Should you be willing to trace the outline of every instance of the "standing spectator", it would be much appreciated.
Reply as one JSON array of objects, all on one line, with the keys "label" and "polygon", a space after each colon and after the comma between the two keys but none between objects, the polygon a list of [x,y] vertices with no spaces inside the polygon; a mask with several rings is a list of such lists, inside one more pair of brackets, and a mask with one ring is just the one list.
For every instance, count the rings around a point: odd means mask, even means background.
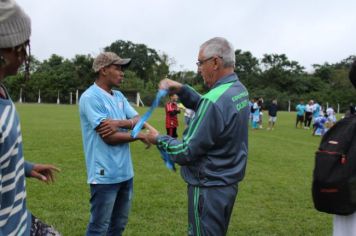
[{"label": "standing spectator", "polygon": [[274,128],[275,123],[277,118],[277,113],[278,109],[277,105],[277,101],[278,100],[274,99],[269,107],[268,111],[269,119],[268,126],[267,130],[273,130]]},{"label": "standing spectator", "polygon": [[79,102],[80,119],[82,132],[83,147],[86,160],[87,176],[87,181],[90,186],[90,191],[91,195],[90,202],[90,220],[87,229],[86,235],[121,235],[123,232],[128,221],[128,217],[131,203],[133,188],[133,169],[130,152],[129,143],[136,140],[146,141],[146,136],[141,133],[138,134],[137,139],[131,138],[128,130],[133,128],[139,118],[138,114],[119,90],[113,90],[113,87],[118,87],[121,83],[124,77],[123,69],[130,63],[131,59],[128,58],[124,59],[112,52],[103,52],[96,57],[93,63],[93,70],[97,73],[97,77],[93,85],[88,88],[82,95]]},{"label": "standing spectator", "polygon": [[299,128],[302,128],[304,120],[304,116],[305,110],[304,100],[300,100],[300,102],[296,107],[296,113],[297,111],[296,118],[296,122],[295,127],[298,128],[298,124],[299,124]]},{"label": "standing spectator", "polygon": [[166,117],[166,127],[167,135],[172,136],[170,137],[176,138],[178,137],[177,132],[177,127],[179,126],[177,113],[178,115],[180,112],[180,110],[177,104],[178,98],[179,97],[175,94],[171,94],[169,97],[170,99],[167,103],[165,107]]},{"label": "standing spectator", "polygon": [[250,100],[249,103],[249,119],[252,127],[252,117],[253,111],[254,113],[253,106],[255,101],[254,98]]},{"label": "standing spectator", "polygon": [[258,99],[259,116],[259,122],[258,120],[259,128],[262,129],[263,127],[263,102],[264,102],[262,97]]},{"label": "standing spectator", "polygon": [[310,129],[310,127],[313,116],[312,117],[313,111],[313,100],[309,100],[308,104],[305,106],[305,110],[304,127],[306,129]]},{"label": "standing spectator", "polygon": [[325,115],[326,112],[326,108],[324,111],[324,108],[322,104],[323,103],[319,103],[320,108],[319,115],[320,116],[326,116],[326,113]]},{"label": "standing spectator", "polygon": [[321,114],[321,107],[318,102],[314,101],[313,108],[313,119],[315,119],[321,115],[320,112]]},{"label": "standing spectator", "polygon": [[258,99],[256,98],[255,97],[254,102],[251,110],[252,116],[252,129],[255,130],[259,128],[260,114],[260,112],[258,104]]},{"label": "standing spectator", "polygon": [[29,16],[21,9],[17,3],[12,0],[2,0],[0,3],[0,101],[0,141],[0,158],[1,162],[0,179],[0,235],[23,235],[27,236],[32,235],[60,235],[56,230],[42,222],[37,217],[33,216],[26,206],[26,190],[25,177],[33,177],[44,182],[49,183],[54,181],[54,171],[60,171],[56,166],[44,164],[33,164],[24,160],[21,129],[19,117],[14,104],[2,82],[9,76],[16,75],[20,66],[25,62],[25,74],[29,76],[29,49],[30,45],[29,40],[31,32],[31,22]]},{"label": "standing spectator", "polygon": [[183,136],[183,142],[168,136],[163,136],[153,132],[149,136],[151,142],[157,144],[158,148],[168,153],[172,161],[181,165],[181,174],[188,186],[188,235],[226,235],[230,218],[238,191],[238,183],[243,179],[247,160],[248,144],[248,121],[249,117],[248,104],[249,100],[247,90],[238,79],[234,72],[235,62],[235,52],[230,43],[225,38],[213,38],[204,43],[200,48],[198,59],[198,72],[202,75],[204,82],[210,89],[208,93],[202,96],[190,87],[171,80],[165,79],[160,82],[160,88],[165,89],[178,94],[185,107],[196,109],[196,115]]},{"label": "standing spectator", "polygon": [[331,107],[328,107],[326,111],[328,122],[327,121],[328,128],[331,128],[336,122],[336,117],[334,109],[330,106]]}]

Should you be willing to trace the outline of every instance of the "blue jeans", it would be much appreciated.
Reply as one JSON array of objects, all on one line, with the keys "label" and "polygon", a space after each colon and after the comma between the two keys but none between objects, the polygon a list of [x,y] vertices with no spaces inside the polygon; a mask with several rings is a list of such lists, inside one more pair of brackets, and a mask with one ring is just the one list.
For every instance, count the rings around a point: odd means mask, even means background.
[{"label": "blue jeans", "polygon": [[133,190],[133,179],[132,179],[116,184],[90,184],[91,197],[90,202],[91,206],[90,211],[91,215],[86,234],[88,236],[105,235],[109,236],[113,235],[118,236],[122,234],[128,221],[128,217],[131,205],[131,201]]}]

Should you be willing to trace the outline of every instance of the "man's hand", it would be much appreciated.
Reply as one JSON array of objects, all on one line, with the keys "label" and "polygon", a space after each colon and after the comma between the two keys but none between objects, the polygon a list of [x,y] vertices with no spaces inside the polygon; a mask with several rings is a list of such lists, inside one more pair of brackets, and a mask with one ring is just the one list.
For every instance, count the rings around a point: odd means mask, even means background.
[{"label": "man's hand", "polygon": [[144,134],[144,138],[140,139],[143,142],[147,145],[146,149],[150,147],[151,145],[152,144],[156,144],[154,143],[149,140],[150,134],[154,133],[158,135],[159,133],[154,127],[149,124],[150,123],[145,122],[144,126],[146,129],[146,134]]},{"label": "man's hand", "polygon": [[146,147],[145,147],[146,149],[150,148],[151,144],[148,140],[147,135],[147,133],[141,133],[143,132],[139,133],[138,133],[137,137],[140,141],[144,143]]},{"label": "man's hand", "polygon": [[30,177],[32,177],[36,178],[41,181],[48,183],[54,182],[54,172],[60,172],[60,169],[53,165],[47,164],[34,164],[33,168],[30,174]]},{"label": "man's hand", "polygon": [[159,89],[162,89],[169,90],[170,95],[171,94],[175,94],[178,93],[183,85],[180,83],[167,78],[166,78],[162,80],[161,80],[159,84]]},{"label": "man's hand", "polygon": [[117,131],[118,126],[117,121],[109,119],[105,119],[107,120],[102,121],[98,127],[97,126],[96,130],[101,137],[104,138],[110,135],[111,135]]},{"label": "man's hand", "polygon": [[157,143],[156,138],[157,140],[157,135],[158,137],[159,133],[156,129],[151,126],[146,126],[146,128],[148,128],[146,136],[147,140],[152,144],[156,145]]}]

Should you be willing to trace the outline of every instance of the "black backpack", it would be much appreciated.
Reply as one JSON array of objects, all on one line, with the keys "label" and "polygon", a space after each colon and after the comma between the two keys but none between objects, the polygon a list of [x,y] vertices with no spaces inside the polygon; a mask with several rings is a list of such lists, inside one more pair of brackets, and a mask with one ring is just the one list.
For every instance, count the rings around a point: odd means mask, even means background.
[{"label": "black backpack", "polygon": [[315,157],[315,166],[313,174],[312,193],[315,208],[320,211],[332,214],[347,215],[354,213],[356,209],[356,115],[347,117],[339,121],[323,135],[318,152],[317,150]]}]

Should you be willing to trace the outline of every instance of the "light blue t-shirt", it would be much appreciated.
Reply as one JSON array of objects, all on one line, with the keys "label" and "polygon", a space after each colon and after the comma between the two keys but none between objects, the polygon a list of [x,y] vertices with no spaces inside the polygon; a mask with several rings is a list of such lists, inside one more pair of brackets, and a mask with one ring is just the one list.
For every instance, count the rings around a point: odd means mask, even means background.
[{"label": "light blue t-shirt", "polygon": [[[94,83],[94,84],[90,87],[80,96],[79,107],[83,144],[84,152],[86,160],[87,174],[88,177],[87,182],[91,184],[110,184],[119,183],[130,179],[134,176],[130,151],[128,143],[113,145],[107,145],[100,136],[94,129],[105,119],[124,120],[132,118],[138,114],[120,91],[113,91],[113,95],[109,94]],[[120,129],[120,132],[129,132],[125,129]]]},{"label": "light blue t-shirt", "polygon": [[305,108],[306,108],[304,104],[298,104],[296,107],[297,115],[299,116],[303,116],[305,112]]},{"label": "light blue t-shirt", "polygon": [[314,119],[318,117],[319,117],[320,113],[321,106],[317,103],[316,102],[313,106],[313,117]]},{"label": "light blue t-shirt", "polygon": [[260,111],[259,107],[257,103],[255,103],[253,104],[254,114],[253,112],[252,116],[254,122],[259,122],[260,112]]}]

